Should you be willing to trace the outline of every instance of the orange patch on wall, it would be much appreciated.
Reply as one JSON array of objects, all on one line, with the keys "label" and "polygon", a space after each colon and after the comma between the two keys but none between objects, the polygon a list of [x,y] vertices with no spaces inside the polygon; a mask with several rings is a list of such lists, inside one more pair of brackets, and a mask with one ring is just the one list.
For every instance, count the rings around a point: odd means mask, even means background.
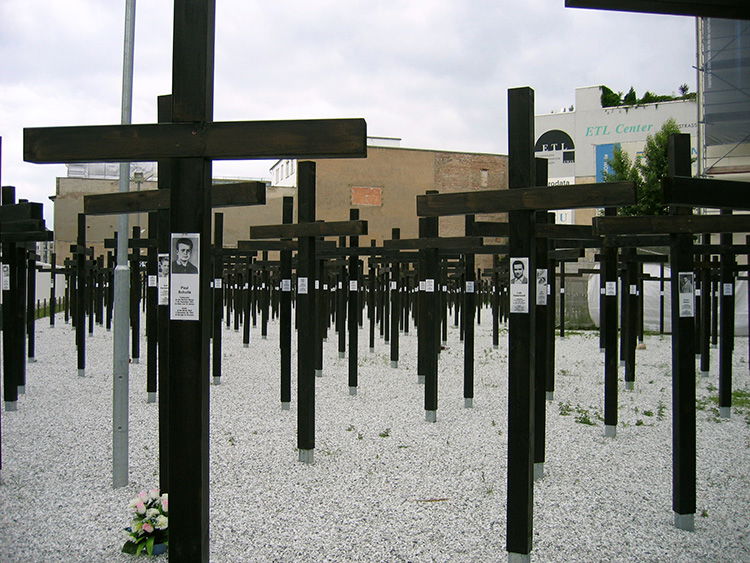
[{"label": "orange patch on wall", "polygon": [[351,187],[351,205],[372,206],[382,206],[382,188],[378,187]]}]

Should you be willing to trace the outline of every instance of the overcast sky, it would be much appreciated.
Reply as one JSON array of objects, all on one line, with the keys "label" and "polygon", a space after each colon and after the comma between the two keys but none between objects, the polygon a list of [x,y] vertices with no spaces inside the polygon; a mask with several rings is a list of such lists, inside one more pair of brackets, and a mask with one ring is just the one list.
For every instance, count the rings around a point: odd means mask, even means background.
[{"label": "overcast sky", "polygon": [[[216,121],[357,117],[366,118],[369,135],[399,137],[405,147],[501,153],[507,152],[507,88],[529,86],[535,90],[536,114],[573,105],[575,87],[604,84],[615,90],[672,94],[685,82],[695,91],[695,18],[566,9],[563,0],[413,0],[406,2],[370,0],[304,1],[216,0],[215,113]],[[120,123],[125,0],[1,0],[0,5],[0,135],[2,139],[2,185],[16,185],[17,197],[44,202],[48,224],[52,219],[50,196],[55,192],[55,177],[67,174],[64,166],[23,163],[22,130],[27,127]],[[133,123],[156,123],[156,96],[171,92],[172,0],[140,0],[136,6]],[[268,177],[269,162],[215,162],[214,177]]]}]

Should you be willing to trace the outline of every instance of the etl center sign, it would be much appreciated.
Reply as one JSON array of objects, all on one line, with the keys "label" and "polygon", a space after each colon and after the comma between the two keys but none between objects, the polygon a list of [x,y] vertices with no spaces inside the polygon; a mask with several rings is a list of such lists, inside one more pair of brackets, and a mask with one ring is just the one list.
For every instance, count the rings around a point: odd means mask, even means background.
[{"label": "etl center sign", "polygon": [[654,126],[653,124],[644,124],[630,125],[623,123],[619,123],[613,127],[609,125],[605,125],[587,126],[584,136],[589,137],[604,136],[612,134],[613,132],[617,134],[642,133],[647,133],[652,131]]}]

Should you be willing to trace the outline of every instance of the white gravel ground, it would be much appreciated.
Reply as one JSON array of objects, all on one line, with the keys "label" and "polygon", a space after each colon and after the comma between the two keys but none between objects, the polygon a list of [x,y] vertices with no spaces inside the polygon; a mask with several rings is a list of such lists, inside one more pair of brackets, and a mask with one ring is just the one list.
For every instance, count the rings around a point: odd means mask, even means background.
[{"label": "white gravel ground", "polygon": [[[475,408],[464,409],[462,393],[462,345],[457,329],[450,328],[447,350],[441,352],[438,421],[433,425],[424,421],[423,387],[416,382],[416,334],[402,337],[399,368],[390,369],[387,345],[378,339],[374,353],[367,348],[367,328],[360,332],[360,385],[357,397],[347,393],[347,359],[339,359],[333,331],[325,347],[324,376],[317,380],[315,465],[297,462],[295,400],[290,411],[281,411],[278,399],[278,325],[272,322],[268,341],[254,328],[250,349],[243,348],[241,334],[224,328],[224,375],[221,385],[211,387],[211,561],[505,561],[506,448],[507,444],[507,349],[504,332],[499,350],[492,349],[488,312],[477,332]],[[557,342],[556,399],[547,403],[547,458],[545,477],[535,485],[534,561],[750,561],[750,407],[733,409],[731,419],[718,419],[714,397],[718,383],[717,350],[713,350],[711,377],[698,380],[698,506],[693,533],[674,529],[671,505],[671,402],[669,337],[646,336],[647,349],[638,351],[636,390],[620,392],[620,419],[615,440],[603,437],[603,360],[596,333],[577,333]],[[28,364],[26,393],[18,402],[18,412],[2,412],[2,467],[0,491],[0,562],[129,561],[133,557],[119,553],[128,519],[127,502],[141,489],[158,486],[156,405],[146,403],[145,358],[130,371],[130,486],[111,489],[112,337],[101,327],[88,339],[86,378],[77,377],[73,332],[58,315],[58,326],[52,330],[45,321],[38,322],[37,363]],[[736,339],[733,387],[750,391],[746,338]]]}]

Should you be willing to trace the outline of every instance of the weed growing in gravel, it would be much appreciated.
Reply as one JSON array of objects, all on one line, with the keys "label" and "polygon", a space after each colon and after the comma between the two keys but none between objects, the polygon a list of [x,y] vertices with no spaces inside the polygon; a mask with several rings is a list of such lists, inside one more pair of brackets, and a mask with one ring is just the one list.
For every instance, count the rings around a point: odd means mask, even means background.
[{"label": "weed growing in gravel", "polygon": [[594,426],[597,424],[591,418],[589,411],[577,404],[575,408],[577,414],[574,419],[577,423]]},{"label": "weed growing in gravel", "polygon": [[346,431],[350,432],[355,430],[355,426],[351,425],[349,425],[346,429]]},{"label": "weed growing in gravel", "polygon": [[657,405],[657,415],[656,415],[658,420],[662,420],[665,418],[666,408],[666,404],[662,401],[660,400]]},{"label": "weed growing in gravel", "polygon": [[567,416],[567,415],[571,414],[572,410],[570,403],[566,402],[560,402],[559,405],[559,414],[563,416]]},{"label": "weed growing in gravel", "polygon": [[390,436],[390,428],[386,428],[385,430],[380,433],[379,432],[379,437],[384,438],[386,438]]}]

